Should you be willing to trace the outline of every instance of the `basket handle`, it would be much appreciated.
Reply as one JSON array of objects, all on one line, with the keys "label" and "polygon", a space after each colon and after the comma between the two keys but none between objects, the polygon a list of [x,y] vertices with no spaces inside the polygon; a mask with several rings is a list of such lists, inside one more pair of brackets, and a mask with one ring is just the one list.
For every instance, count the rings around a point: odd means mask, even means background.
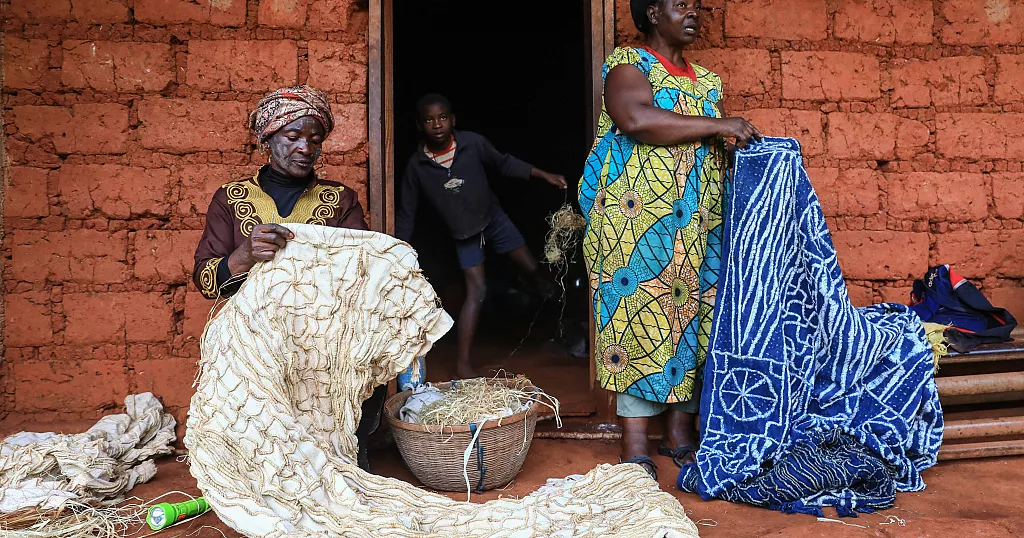
[{"label": "basket handle", "polygon": [[[478,437],[477,437],[475,442],[477,450],[477,467],[479,478],[475,492],[481,495],[484,491],[483,487],[487,468],[484,464],[484,449]],[[472,437],[475,437],[477,426],[476,422],[469,425],[470,429],[470,433]]]}]

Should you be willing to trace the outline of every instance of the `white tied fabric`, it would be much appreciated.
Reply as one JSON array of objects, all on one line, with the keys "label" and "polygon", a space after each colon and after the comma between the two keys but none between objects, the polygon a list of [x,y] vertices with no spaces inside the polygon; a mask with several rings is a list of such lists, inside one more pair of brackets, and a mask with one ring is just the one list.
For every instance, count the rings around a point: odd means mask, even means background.
[{"label": "white tied fabric", "polygon": [[150,393],[128,396],[125,401],[126,413],[106,416],[83,434],[68,434],[23,432],[7,437],[0,445],[0,513],[8,513],[22,508],[55,509],[68,500],[83,502],[114,501],[136,485],[152,478],[157,470],[152,458],[173,453],[175,419],[164,411],[160,402]]},{"label": "white tied fabric", "polygon": [[407,245],[383,234],[305,225],[287,225],[296,235],[272,261],[257,265],[239,290],[208,325],[203,340],[197,391],[192,400],[185,443],[190,451],[191,471],[205,497],[221,519],[246,536],[265,538],[321,536],[384,537],[468,536],[523,537],[580,536],[600,537],[697,537],[697,530],[677,500],[660,489],[638,465],[603,465],[583,476],[551,481],[539,491],[520,500],[501,499],[484,504],[461,503],[401,481],[365,473],[356,466],[357,442],[354,433],[360,418],[361,403],[376,386],[393,378],[451,328],[453,320],[441,309],[434,292],[420,272],[414,251]]}]

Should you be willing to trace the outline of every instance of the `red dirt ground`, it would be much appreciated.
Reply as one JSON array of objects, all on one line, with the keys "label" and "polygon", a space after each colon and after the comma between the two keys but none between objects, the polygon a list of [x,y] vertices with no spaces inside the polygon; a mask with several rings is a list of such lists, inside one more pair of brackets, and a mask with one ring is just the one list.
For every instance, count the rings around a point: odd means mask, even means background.
[{"label": "red dirt ground", "polygon": [[[876,514],[865,514],[856,519],[845,519],[845,523],[867,527],[859,528],[832,522],[819,522],[813,516],[784,514],[763,509],[720,501],[704,502],[697,496],[680,492],[674,487],[675,467],[669,459],[656,455],[662,487],[679,499],[692,519],[704,523],[699,526],[701,537],[819,537],[836,538],[868,536],[921,538],[968,537],[998,538],[1024,536],[1024,458],[1006,458],[942,463],[924,474],[928,487],[924,492],[898,494],[895,508]],[[591,441],[535,439],[522,472],[508,489],[472,496],[475,503],[503,496],[523,496],[536,489],[548,478],[585,472],[600,463],[616,461],[618,450],[617,441]],[[200,494],[185,464],[171,457],[159,461],[159,472],[151,482],[136,487],[131,493],[145,501],[174,490],[196,496]],[[158,534],[160,538],[221,538],[235,538],[239,536],[210,513]],[[394,446],[371,454],[371,464],[375,473],[417,483],[405,466]],[[905,527],[897,523],[883,525],[889,515],[896,516],[905,522]],[[151,533],[146,527],[132,536],[139,538]],[[1,433],[10,433],[8,424],[0,427]],[[453,498],[464,499],[464,494],[450,493]],[[181,498],[166,497],[170,501],[185,500]]]}]

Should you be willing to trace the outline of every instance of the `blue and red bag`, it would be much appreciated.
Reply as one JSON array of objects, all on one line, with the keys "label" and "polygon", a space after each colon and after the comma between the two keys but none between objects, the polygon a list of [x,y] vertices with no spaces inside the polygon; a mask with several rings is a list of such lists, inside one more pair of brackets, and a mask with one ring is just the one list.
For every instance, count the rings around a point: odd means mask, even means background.
[{"label": "blue and red bag", "polygon": [[951,269],[949,265],[931,267],[924,278],[914,282],[910,307],[923,321],[952,326],[943,333],[951,348],[963,354],[981,344],[1007,342],[1012,340],[1010,334],[1017,325],[1015,318],[1005,309],[993,306],[975,285]]}]

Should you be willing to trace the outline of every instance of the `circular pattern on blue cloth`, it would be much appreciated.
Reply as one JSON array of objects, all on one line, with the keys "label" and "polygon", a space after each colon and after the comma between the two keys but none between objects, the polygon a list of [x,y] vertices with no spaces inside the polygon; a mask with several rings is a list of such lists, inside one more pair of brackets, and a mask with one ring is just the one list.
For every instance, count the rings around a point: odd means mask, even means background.
[{"label": "circular pattern on blue cloth", "polygon": [[689,205],[685,199],[678,199],[673,202],[673,222],[678,230],[687,226],[691,220],[695,209]]},{"label": "circular pattern on blue cloth", "polygon": [[612,280],[613,285],[621,297],[625,297],[633,294],[636,290],[639,283],[636,275],[634,271],[627,267],[622,267],[615,271]]},{"label": "circular pattern on blue cloth", "polygon": [[682,383],[684,380],[688,371],[683,362],[677,357],[673,357],[664,365],[663,375],[665,380],[670,386],[674,387]]},{"label": "circular pattern on blue cloth", "polygon": [[740,421],[752,421],[769,416],[778,404],[777,394],[769,378],[764,373],[746,368],[736,368],[729,372],[720,386],[718,393],[723,410],[729,416]]}]

